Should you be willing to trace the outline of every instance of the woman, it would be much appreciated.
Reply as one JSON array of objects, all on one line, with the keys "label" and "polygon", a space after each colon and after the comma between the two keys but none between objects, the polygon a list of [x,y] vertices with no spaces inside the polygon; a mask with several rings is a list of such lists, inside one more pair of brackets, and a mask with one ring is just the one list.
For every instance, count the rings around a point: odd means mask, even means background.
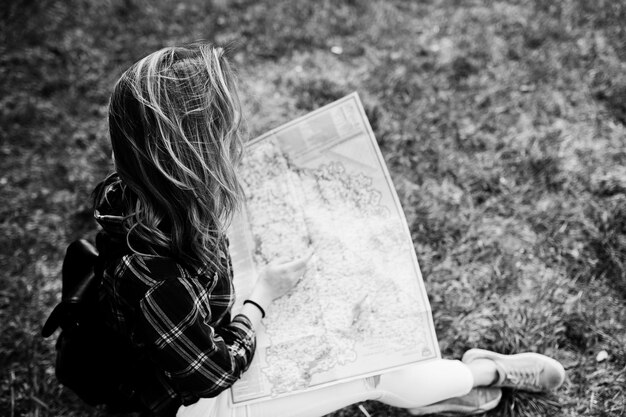
[{"label": "woman", "polygon": [[[306,270],[308,255],[288,263],[270,265],[260,272],[255,288],[236,316],[230,316],[233,302],[232,272],[225,233],[228,222],[241,200],[242,193],[235,170],[241,155],[240,112],[233,73],[221,49],[201,44],[162,49],[138,61],[124,73],[116,85],[110,102],[109,123],[116,172],[97,187],[95,195],[95,216],[103,228],[96,241],[101,255],[103,282],[101,293],[103,311],[108,323],[134,346],[141,364],[135,391],[146,415],[169,416],[178,415],[320,416],[358,401],[378,400],[387,404],[412,409],[415,415],[434,410],[483,411],[496,405],[503,386],[539,391],[555,389],[564,381],[564,370],[558,362],[542,355],[529,353],[507,356],[476,349],[467,352],[462,361],[443,360],[421,363],[379,376],[244,407],[231,408],[224,393],[247,369],[255,351],[255,332],[271,301],[289,292]],[[475,401],[469,408],[456,406],[464,400]]]}]

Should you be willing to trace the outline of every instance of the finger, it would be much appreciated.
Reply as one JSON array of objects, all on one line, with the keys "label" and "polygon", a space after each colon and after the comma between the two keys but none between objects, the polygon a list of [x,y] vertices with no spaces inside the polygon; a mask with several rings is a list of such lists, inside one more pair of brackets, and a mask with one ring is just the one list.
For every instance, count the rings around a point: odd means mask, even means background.
[{"label": "finger", "polygon": [[311,258],[313,256],[314,252],[311,248],[304,256],[283,264],[283,267],[287,270],[296,271],[294,270],[304,269]]}]

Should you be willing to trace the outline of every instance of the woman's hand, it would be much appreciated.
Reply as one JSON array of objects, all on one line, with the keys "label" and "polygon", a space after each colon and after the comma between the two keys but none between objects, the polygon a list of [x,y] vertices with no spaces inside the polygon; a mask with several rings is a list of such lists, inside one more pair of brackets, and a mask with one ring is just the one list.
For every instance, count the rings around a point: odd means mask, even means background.
[{"label": "woman's hand", "polygon": [[265,309],[274,300],[290,292],[299,281],[305,273],[307,264],[313,253],[312,251],[306,255],[288,263],[277,263],[268,265],[259,273],[259,278],[251,295],[249,298],[262,305]]}]

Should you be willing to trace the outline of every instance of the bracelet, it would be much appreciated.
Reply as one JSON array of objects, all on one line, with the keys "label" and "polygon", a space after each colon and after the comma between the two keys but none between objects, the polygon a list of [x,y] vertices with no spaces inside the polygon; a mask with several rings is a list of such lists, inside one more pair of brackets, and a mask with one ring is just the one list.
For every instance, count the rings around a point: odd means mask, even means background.
[{"label": "bracelet", "polygon": [[256,302],[252,300],[248,299],[245,299],[243,303],[244,305],[248,303],[253,305],[257,307],[260,311],[262,315],[262,318],[265,318],[265,310]]}]

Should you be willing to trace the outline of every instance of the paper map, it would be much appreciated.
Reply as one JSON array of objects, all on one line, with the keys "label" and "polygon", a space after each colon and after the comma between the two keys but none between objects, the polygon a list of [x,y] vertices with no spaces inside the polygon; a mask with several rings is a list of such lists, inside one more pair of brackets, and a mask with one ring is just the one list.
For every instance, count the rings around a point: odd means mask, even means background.
[{"label": "paper map", "polygon": [[264,135],[248,143],[241,169],[246,200],[245,208],[236,218],[229,232],[235,278],[234,282],[238,304],[243,301],[254,285],[258,270],[269,262],[286,262],[301,256],[311,248],[314,252],[304,276],[291,293],[277,300],[270,306],[257,334],[257,349],[251,367],[231,389],[231,400],[235,406],[305,391],[349,380],[379,374],[414,362],[440,357],[430,307],[406,222],[392,183],[357,94],[354,93]]}]

